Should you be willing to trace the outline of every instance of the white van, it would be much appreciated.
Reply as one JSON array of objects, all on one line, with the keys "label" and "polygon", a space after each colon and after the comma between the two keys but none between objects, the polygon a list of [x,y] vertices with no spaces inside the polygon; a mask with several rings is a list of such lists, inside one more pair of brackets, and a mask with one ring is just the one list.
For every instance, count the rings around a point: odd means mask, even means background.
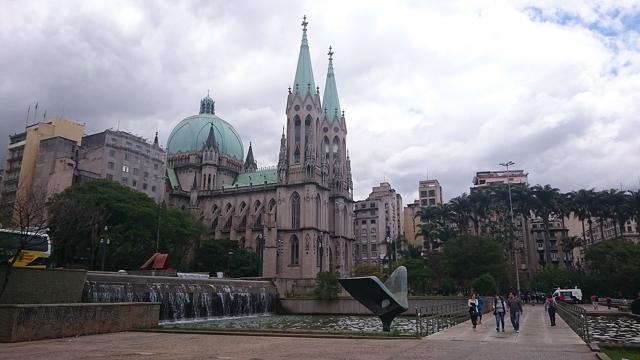
[{"label": "white van", "polygon": [[553,297],[555,298],[559,297],[562,301],[566,302],[581,303],[583,299],[582,291],[576,287],[572,289],[563,289],[557,288],[553,293]]}]

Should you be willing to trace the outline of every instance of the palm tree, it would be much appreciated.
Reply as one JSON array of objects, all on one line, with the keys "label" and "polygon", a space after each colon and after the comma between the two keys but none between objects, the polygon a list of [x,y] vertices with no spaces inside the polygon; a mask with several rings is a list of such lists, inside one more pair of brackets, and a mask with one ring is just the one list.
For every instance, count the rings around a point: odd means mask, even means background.
[{"label": "palm tree", "polygon": [[561,247],[564,255],[563,260],[566,268],[568,269],[572,267],[573,265],[571,258],[568,255],[573,252],[574,248],[581,246],[581,239],[578,237],[572,236],[570,237],[563,237],[561,243]]},{"label": "palm tree", "polygon": [[[489,215],[491,202],[491,198],[488,196],[488,192],[483,190],[479,190],[474,192],[469,196],[471,212],[470,218],[473,222],[475,234],[476,236],[480,235],[481,228],[480,227],[480,223],[486,226],[489,219]],[[482,229],[483,233],[487,229]]]},{"label": "palm tree", "polygon": [[630,212],[635,219],[637,232],[640,232],[640,190],[636,191],[631,191],[627,199]]},{"label": "palm tree", "polygon": [[630,195],[627,192],[614,189],[610,189],[606,194],[606,202],[608,206],[609,217],[618,227],[614,226],[615,237],[618,238],[618,228],[620,232],[621,237],[624,233],[624,227],[627,220],[632,217],[632,211],[628,199]]},{"label": "palm tree", "polygon": [[463,194],[457,197],[453,198],[448,202],[450,210],[455,216],[456,221],[458,229],[461,233],[467,234],[469,230],[469,222],[471,219],[471,207],[470,198],[465,192]]},{"label": "palm tree", "polygon": [[569,206],[574,215],[581,221],[582,229],[582,243],[583,245],[587,243],[585,226],[585,222],[589,217],[589,195],[587,194],[587,190],[582,189],[580,190],[571,192],[568,197]]},{"label": "palm tree", "polygon": [[538,185],[531,187],[531,190],[533,198],[533,209],[536,216],[542,218],[544,229],[544,250],[545,266],[550,263],[550,253],[549,230],[549,217],[557,211],[557,205],[559,194],[559,189],[554,188],[547,184],[544,186]]}]

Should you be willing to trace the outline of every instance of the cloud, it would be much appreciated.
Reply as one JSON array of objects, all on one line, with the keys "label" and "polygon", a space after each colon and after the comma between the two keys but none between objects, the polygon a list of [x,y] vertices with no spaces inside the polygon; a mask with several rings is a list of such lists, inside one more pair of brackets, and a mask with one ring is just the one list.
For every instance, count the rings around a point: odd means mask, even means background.
[{"label": "cloud", "polygon": [[29,104],[39,101],[39,114],[61,115],[86,124],[88,134],[116,126],[151,139],[157,128],[163,144],[174,125],[198,110],[199,100],[209,89],[216,102],[216,113],[236,127],[247,147],[251,140],[259,166],[276,164],[284,116],[287,89],[293,80],[301,34],[299,24],[304,13],[309,17],[309,41],[317,85],[324,88],[328,46],[333,44],[338,92],[346,115],[356,199],[364,198],[380,181],[389,181],[409,204],[417,195],[417,181],[428,177],[439,179],[447,199],[468,190],[475,171],[497,169],[500,161],[513,160],[530,174],[530,183],[552,184],[566,191],[578,188],[638,187],[640,183],[640,118],[640,64],[639,9],[637,3],[599,1],[485,2],[461,1],[433,2],[356,1],[352,2],[170,1],[84,1],[4,1],[0,7],[0,137],[22,130]]}]

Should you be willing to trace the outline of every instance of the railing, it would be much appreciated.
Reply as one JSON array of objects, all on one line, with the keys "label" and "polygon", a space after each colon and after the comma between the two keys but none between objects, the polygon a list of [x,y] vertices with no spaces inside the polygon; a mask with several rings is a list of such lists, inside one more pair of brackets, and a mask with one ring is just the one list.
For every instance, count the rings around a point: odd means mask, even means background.
[{"label": "railing", "polygon": [[460,323],[468,319],[468,305],[465,303],[453,303],[451,304],[437,305],[415,308],[416,316],[416,335],[417,337],[430,335],[438,332]]},{"label": "railing", "polygon": [[569,304],[562,302],[557,302],[557,313],[569,326],[572,329],[587,343],[591,342],[591,338],[589,330],[589,326],[587,320],[587,313],[585,309],[579,306]]}]

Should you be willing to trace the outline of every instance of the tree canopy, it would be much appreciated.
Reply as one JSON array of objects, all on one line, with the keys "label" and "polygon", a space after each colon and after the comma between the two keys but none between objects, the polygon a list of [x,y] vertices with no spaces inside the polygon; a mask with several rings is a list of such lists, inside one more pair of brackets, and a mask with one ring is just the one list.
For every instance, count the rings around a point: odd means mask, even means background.
[{"label": "tree canopy", "polygon": [[214,276],[216,272],[222,272],[231,277],[255,277],[260,275],[261,261],[256,253],[240,248],[238,242],[229,240],[211,240],[205,242],[196,250],[191,269],[198,272],[207,272]]},{"label": "tree canopy", "polygon": [[155,251],[157,238],[160,252],[168,253],[173,267],[184,267],[187,253],[196,244],[202,233],[202,227],[193,216],[179,210],[160,205],[145,194],[108,180],[96,180],[79,184],[69,188],[51,198],[48,205],[50,232],[54,247],[54,257],[58,266],[82,266],[89,269],[98,269],[104,255],[105,270],[138,269]]},{"label": "tree canopy", "polygon": [[465,235],[456,238],[446,243],[444,249],[445,267],[449,275],[459,283],[469,285],[471,281],[475,279],[482,274],[488,273],[496,279],[500,279],[504,278],[505,266],[504,251],[500,244],[494,240],[477,236]]}]

